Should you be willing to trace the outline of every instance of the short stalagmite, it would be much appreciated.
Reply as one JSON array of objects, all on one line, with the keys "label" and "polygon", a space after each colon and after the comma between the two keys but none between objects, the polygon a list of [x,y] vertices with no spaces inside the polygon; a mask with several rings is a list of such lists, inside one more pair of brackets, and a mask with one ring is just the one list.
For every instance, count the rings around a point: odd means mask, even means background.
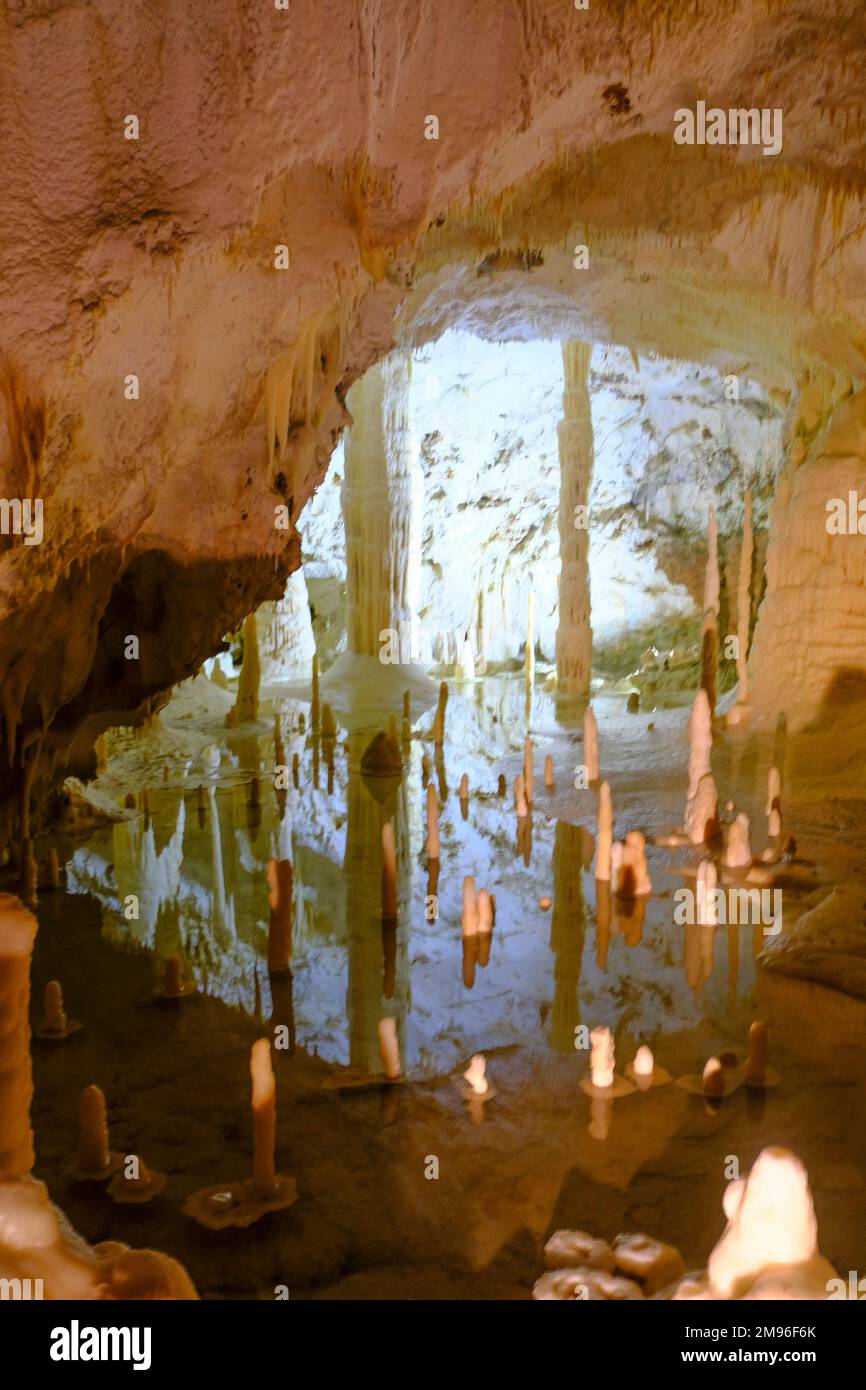
[{"label": "short stalagmite", "polygon": [[479,930],[480,920],[478,897],[475,878],[471,876],[465,876],[463,881],[462,900],[462,931],[464,936],[476,936]]},{"label": "short stalagmite", "polygon": [[584,742],[584,761],[588,783],[592,784],[598,781],[599,775],[598,730],[595,714],[591,706],[587,706],[584,716],[583,724]]},{"label": "short stalagmite", "polygon": [[548,754],[545,758],[543,778],[545,787],[549,790],[555,789],[555,784],[554,765],[552,755]]},{"label": "short stalagmite", "polygon": [[700,778],[695,795],[690,800],[687,808],[686,829],[690,842],[694,845],[703,845],[713,837],[717,829],[718,799],[716,786],[713,776],[708,773]]},{"label": "short stalagmite", "polygon": [[387,1081],[396,1081],[402,1078],[402,1071],[397,1033],[396,1022],[391,1016],[380,1020],[378,1027],[380,1054],[383,1065],[384,1074]]},{"label": "short stalagmite", "polygon": [[725,864],[728,868],[740,870],[748,868],[752,862],[752,856],[750,844],[750,825],[748,816],[741,812],[735,818],[729,827],[725,852]]},{"label": "short stalagmite", "polygon": [[534,752],[531,737],[527,734],[524,743],[524,757],[523,766],[524,790],[527,802],[531,803],[533,798],[534,782]]},{"label": "short stalagmite", "polygon": [[108,1177],[117,1166],[119,1158],[110,1151],[105,1095],[98,1086],[88,1085],[81,1093],[79,1109],[78,1147],[73,1176],[80,1181],[100,1181]]}]

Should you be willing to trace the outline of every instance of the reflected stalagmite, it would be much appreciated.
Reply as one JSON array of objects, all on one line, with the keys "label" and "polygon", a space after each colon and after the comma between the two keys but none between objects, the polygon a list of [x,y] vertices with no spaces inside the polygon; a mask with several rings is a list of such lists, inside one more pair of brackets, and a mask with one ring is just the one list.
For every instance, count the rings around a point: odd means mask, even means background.
[{"label": "reflected stalagmite", "polygon": [[599,793],[597,855],[595,873],[596,880],[607,882],[611,880],[613,831],[613,816],[610,787],[607,781],[601,783]]},{"label": "reflected stalagmite", "polygon": [[715,508],[712,504],[709,509],[708,528],[708,553],[706,565],[704,597],[704,613],[701,634],[701,687],[706,693],[711,714],[715,710],[717,690],[718,666],[718,620],[720,608],[720,584],[718,554],[718,529]]}]

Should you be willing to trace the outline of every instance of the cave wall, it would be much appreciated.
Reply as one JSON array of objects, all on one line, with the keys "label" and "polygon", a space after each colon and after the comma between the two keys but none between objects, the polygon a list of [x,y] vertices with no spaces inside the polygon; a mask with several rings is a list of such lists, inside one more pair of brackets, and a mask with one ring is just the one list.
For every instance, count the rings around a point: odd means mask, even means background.
[{"label": "cave wall", "polygon": [[866,699],[866,392],[839,403],[825,422],[820,422],[805,453],[794,436],[790,461],[781,475],[771,511],[770,537],[766,560],[766,593],[760,611],[750,661],[751,697],[759,712],[782,715],[790,728],[799,728],[831,716],[841,705]]}]

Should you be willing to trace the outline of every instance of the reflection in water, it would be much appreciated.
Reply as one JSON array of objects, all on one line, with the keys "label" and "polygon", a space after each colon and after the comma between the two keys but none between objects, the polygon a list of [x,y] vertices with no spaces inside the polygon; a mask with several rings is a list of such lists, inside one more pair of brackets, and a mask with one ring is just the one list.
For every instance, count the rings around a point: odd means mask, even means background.
[{"label": "reflection in water", "polygon": [[[450,691],[444,748],[416,738],[403,743],[403,777],[386,780],[361,774],[361,758],[375,727],[318,740],[301,729],[298,702],[284,700],[275,737],[221,730],[218,743],[182,785],[150,788],[149,812],[96,832],[70,861],[70,887],[95,894],[104,903],[104,934],[114,944],[153,952],[155,975],[161,978],[166,958],[179,953],[199,988],[244,1011],[287,1023],[293,1042],[333,1062],[379,1073],[378,1025],[383,1016],[396,1018],[404,1071],[417,1078],[448,1073],[472,1054],[521,1043],[549,1053],[569,1054],[580,1022],[613,1027],[626,1018],[635,1036],[653,1040],[710,1019],[743,1036],[753,1015],[754,953],[763,943],[760,928],[677,926],[673,923],[674,858],[655,854],[652,897],[627,901],[591,876],[598,795],[572,789],[571,770],[580,760],[579,725],[557,723],[553,701],[539,688],[533,694],[535,763],[552,753],[557,788],[537,787],[530,814],[519,819],[516,855],[513,799],[501,794],[522,769],[526,695],[521,678],[490,677]],[[496,899],[496,929],[485,938],[461,936],[462,883],[469,874]],[[382,828],[392,824],[396,851],[397,916],[382,912]],[[425,768],[440,795],[441,860],[428,862],[425,850]],[[464,815],[457,787],[465,772],[470,789]],[[549,927],[538,901],[548,894],[554,901]],[[293,767],[275,787],[274,768]]]}]

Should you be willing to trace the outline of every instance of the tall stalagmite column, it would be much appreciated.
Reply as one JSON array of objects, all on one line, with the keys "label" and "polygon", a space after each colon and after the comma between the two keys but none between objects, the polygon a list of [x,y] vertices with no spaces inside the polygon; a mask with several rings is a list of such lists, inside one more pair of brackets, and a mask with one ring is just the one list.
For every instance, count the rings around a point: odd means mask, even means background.
[{"label": "tall stalagmite column", "polygon": [[410,355],[396,352],[373,367],[350,390],[347,401],[354,420],[345,443],[345,473],[341,494],[347,560],[347,624],[349,653],[377,656],[385,640],[379,635],[390,630],[397,633],[403,650],[400,661],[412,660],[408,648],[415,646],[415,628],[421,564],[421,507],[422,483],[417,444],[412,433],[409,417]]},{"label": "tall stalagmite column", "polygon": [[593,436],[588,384],[592,347],[589,343],[573,341],[563,344],[564,391],[563,400],[564,417],[558,426],[560,469],[559,526],[561,568],[559,584],[559,623],[556,636],[557,688],[560,695],[586,696],[589,691],[591,671],[592,641],[590,614],[588,506],[594,459]]}]

